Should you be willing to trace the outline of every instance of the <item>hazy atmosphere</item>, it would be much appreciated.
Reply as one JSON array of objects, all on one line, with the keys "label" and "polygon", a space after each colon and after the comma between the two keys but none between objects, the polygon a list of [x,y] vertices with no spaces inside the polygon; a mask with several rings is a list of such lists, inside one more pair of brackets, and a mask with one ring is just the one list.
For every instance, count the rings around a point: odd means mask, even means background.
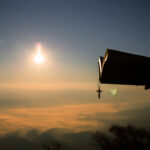
[{"label": "hazy atmosphere", "polygon": [[42,149],[42,144],[55,140],[62,143],[62,149],[71,149],[75,150],[84,149],[95,149],[89,146],[91,133],[100,130],[104,131],[113,124],[126,125],[130,124],[142,127],[150,127],[150,122],[149,118],[150,110],[150,90],[144,90],[143,86],[112,85],[102,84],[101,86],[103,90],[100,101],[97,97],[98,67],[97,63],[99,56],[104,56],[106,48],[109,48],[150,57],[150,2],[146,0],[68,0],[0,0],[0,149],[7,150],[8,142],[15,150],[24,149],[30,150],[35,149]]}]

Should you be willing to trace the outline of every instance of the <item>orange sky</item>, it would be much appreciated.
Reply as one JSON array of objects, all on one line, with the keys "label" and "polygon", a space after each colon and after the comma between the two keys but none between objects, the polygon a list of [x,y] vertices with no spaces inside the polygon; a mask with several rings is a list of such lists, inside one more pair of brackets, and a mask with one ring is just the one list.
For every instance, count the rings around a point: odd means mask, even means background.
[{"label": "orange sky", "polygon": [[[123,107],[115,108],[110,104],[102,104],[98,103],[100,104],[94,104],[64,105],[52,107],[36,108],[18,108],[6,110],[1,111],[0,116],[0,120],[4,120],[1,123],[1,132],[6,133],[11,131],[20,130],[25,130],[35,128],[39,129],[44,130],[51,128],[66,128],[71,129],[75,131],[80,131],[95,130],[102,126],[103,126],[103,122],[98,122],[95,120],[86,120],[82,119],[82,117],[95,115],[97,113],[110,113],[112,114],[117,112],[124,108]],[[122,104],[122,106],[126,106],[126,104]]]},{"label": "orange sky", "polygon": [[[1,89],[0,95],[1,99],[0,101],[1,105],[0,114],[1,134],[19,130],[23,132],[35,128],[43,131],[52,128],[67,128],[72,130],[75,132],[79,131],[94,130],[108,126],[112,123],[121,123],[123,120],[127,123],[126,119],[130,119],[134,113],[128,114],[128,111],[144,108],[150,104],[148,97],[147,97],[149,93],[143,90],[142,87],[129,87],[128,85],[126,90],[124,86],[111,86],[103,85],[102,100],[97,99],[97,93],[93,90],[94,86],[86,85],[81,86],[77,84],[73,85],[67,85],[63,88],[54,88],[53,90],[48,86],[43,86],[49,89],[46,90],[40,87],[39,88],[34,86],[22,88],[18,86],[15,88],[7,85],[4,89],[2,84]],[[109,89],[117,88],[117,92],[114,96]],[[134,94],[138,92],[139,96]],[[127,98],[126,93],[129,93]],[[139,115],[137,112],[137,116]]]}]

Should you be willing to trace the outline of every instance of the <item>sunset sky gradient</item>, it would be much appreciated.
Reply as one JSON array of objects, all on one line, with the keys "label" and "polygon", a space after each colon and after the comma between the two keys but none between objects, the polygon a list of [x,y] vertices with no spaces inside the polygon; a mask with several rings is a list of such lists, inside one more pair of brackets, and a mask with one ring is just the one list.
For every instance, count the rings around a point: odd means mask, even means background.
[{"label": "sunset sky gradient", "polygon": [[[97,67],[98,57],[104,55],[107,48],[114,49],[127,52],[146,56],[150,56],[150,2],[146,0],[112,0],[21,0],[1,0],[0,3],[0,135],[2,139],[9,134],[15,135],[16,131],[20,133],[28,133],[32,130],[39,131],[41,134],[54,129],[63,131],[71,134],[79,134],[83,132],[92,132],[98,129],[104,130],[112,124],[134,124],[140,126],[150,126],[150,122],[148,118],[148,113],[150,113],[150,91],[145,91],[143,87],[116,85],[101,85],[103,90],[101,100],[97,98],[98,65]],[[44,54],[45,60],[41,64],[34,63],[34,58],[36,51],[36,47],[39,42],[42,47],[42,53]]]}]

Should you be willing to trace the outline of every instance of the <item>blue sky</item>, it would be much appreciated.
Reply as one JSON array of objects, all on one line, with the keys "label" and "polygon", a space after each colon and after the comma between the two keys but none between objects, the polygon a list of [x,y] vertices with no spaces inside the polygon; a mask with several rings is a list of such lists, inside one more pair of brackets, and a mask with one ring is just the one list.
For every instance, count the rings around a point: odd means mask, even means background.
[{"label": "blue sky", "polygon": [[16,0],[11,1],[7,0],[5,1],[1,1],[0,10],[0,16],[1,20],[0,25],[0,31],[1,35],[0,39],[1,53],[1,62],[5,64],[10,61],[16,59],[14,55],[19,55],[20,58],[24,53],[23,49],[34,45],[37,41],[43,42],[49,48],[57,49],[57,61],[62,61],[62,63],[70,63],[70,65],[83,65],[83,67],[88,66],[93,72],[94,65],[99,55],[104,55],[106,49],[109,48],[140,54],[148,56],[150,55],[149,48],[149,41],[150,31],[149,27],[150,23],[149,18],[150,12],[149,7],[150,3],[147,1],[105,1],[93,0],[95,1],[87,0],[76,1],[70,0],[49,0],[51,1],[43,0],[20,1]]}]

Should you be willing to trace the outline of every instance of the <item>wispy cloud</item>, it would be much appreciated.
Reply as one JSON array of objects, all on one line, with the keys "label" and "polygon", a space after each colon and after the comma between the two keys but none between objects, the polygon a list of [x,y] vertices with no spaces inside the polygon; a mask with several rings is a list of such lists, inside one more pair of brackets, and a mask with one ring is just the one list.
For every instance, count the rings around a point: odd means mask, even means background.
[{"label": "wispy cloud", "polygon": [[86,130],[90,130],[98,128],[102,126],[102,122],[92,121],[90,122],[86,120],[81,120],[80,121],[79,116],[84,114],[93,115],[97,113],[97,112],[102,113],[112,113],[117,112],[117,109],[114,109],[111,104],[82,104],[78,105],[64,105],[52,107],[34,108],[22,108],[10,109],[6,111],[0,113],[1,123],[4,124],[8,124],[11,126],[5,131],[7,132],[11,130],[15,130],[19,128],[21,129],[25,128],[35,128],[35,127],[43,130],[45,129],[59,127],[63,128],[66,127],[69,129],[74,129],[75,131]]}]

